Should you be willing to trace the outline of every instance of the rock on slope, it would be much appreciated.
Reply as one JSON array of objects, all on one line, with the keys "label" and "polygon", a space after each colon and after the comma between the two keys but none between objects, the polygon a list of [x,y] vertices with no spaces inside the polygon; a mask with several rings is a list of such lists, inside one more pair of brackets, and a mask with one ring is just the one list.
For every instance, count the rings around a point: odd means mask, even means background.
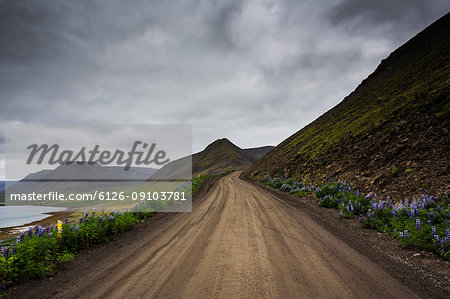
[{"label": "rock on slope", "polygon": [[449,176],[450,76],[450,14],[447,14],[418,34],[383,60],[374,72],[340,103],[313,122],[285,140],[256,163],[246,174],[255,177],[278,174],[317,183],[323,182],[330,177],[349,181],[361,189],[390,195],[397,199],[407,196],[416,196],[427,189],[436,196],[450,190]]}]

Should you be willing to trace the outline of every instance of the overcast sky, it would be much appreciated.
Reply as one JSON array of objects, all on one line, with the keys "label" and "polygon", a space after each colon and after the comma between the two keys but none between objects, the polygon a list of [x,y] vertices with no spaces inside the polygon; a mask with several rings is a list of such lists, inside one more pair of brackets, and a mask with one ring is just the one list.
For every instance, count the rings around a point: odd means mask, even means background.
[{"label": "overcast sky", "polygon": [[242,148],[277,144],[337,104],[374,70],[382,59],[421,30],[450,10],[450,1],[422,0],[266,1],[205,1],[197,0],[175,1],[133,1],[101,0],[96,1],[0,0],[0,124],[19,122],[151,124],[156,123],[188,123],[193,125],[193,150],[198,151],[217,138],[227,137]]}]

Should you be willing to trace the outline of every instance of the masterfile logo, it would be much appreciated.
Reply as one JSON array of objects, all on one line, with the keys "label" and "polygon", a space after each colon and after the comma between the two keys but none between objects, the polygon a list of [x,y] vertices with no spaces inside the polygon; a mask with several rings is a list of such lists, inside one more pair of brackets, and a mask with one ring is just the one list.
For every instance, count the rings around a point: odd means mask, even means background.
[{"label": "masterfile logo", "polygon": [[[56,144],[50,146],[47,144],[38,145],[34,143],[26,148],[30,150],[30,155],[25,164],[32,164],[36,156],[36,163],[41,165],[46,158],[49,165],[61,164],[84,163],[98,163],[101,165],[111,165],[109,164],[125,165],[123,170],[128,171],[133,163],[133,158],[136,165],[149,165],[154,164],[158,166],[164,165],[170,161],[170,159],[166,159],[166,152],[162,150],[159,150],[154,154],[156,143],[149,144],[141,141],[135,141],[130,151],[126,152],[117,149],[113,152],[108,150],[100,151],[100,146],[96,144],[92,150],[86,150],[86,147],[82,147],[80,151],[76,152],[68,150],[59,151],[60,147]],[[139,150],[140,146],[143,150]]]}]

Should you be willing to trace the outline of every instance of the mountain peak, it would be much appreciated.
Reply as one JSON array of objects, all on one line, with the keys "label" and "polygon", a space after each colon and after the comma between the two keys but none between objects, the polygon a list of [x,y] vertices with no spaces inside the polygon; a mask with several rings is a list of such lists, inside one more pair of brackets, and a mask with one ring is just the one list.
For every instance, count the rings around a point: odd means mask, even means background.
[{"label": "mountain peak", "polygon": [[219,139],[218,139],[209,144],[206,148],[210,147],[221,146],[236,146],[236,145],[232,143],[229,139],[225,138],[221,138]]},{"label": "mountain peak", "polygon": [[192,166],[192,174],[194,176],[201,174],[219,174],[226,170],[244,170],[249,167],[260,157],[269,151],[273,147],[264,147],[247,149],[243,150],[226,138],[222,138],[216,140],[208,145],[203,151],[194,154],[190,156],[179,159],[168,164],[158,171],[152,178],[156,178],[160,177],[169,178],[173,176],[182,174],[185,176],[191,173],[190,167]]}]

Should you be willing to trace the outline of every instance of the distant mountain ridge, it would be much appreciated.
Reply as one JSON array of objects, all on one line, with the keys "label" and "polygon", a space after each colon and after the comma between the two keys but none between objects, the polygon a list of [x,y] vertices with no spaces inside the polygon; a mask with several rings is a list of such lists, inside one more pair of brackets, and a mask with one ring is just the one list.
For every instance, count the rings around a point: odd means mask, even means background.
[{"label": "distant mountain ridge", "polygon": [[74,163],[72,164],[64,164],[59,166],[52,170],[42,170],[38,172],[27,175],[22,181],[41,180],[78,180],[76,179],[88,180],[140,180],[145,179],[148,175],[157,171],[157,169],[142,167],[131,167],[126,172],[122,166],[103,166],[97,163],[86,163],[80,164]]},{"label": "distant mountain ridge", "polygon": [[243,169],[247,168],[257,161],[257,157],[249,152],[240,148],[225,138],[214,141],[201,152],[197,153],[192,156],[192,170],[193,174],[216,173],[228,169]]},{"label": "distant mountain ridge", "polygon": [[155,173],[151,178],[152,179],[185,178],[192,176],[207,174],[219,174],[227,170],[244,170],[251,166],[262,156],[272,149],[272,146],[267,146],[255,148],[241,149],[226,138],[222,138],[215,141],[210,144],[202,151],[169,163]]},{"label": "distant mountain ridge", "polygon": [[[151,178],[155,180],[180,179],[190,179],[192,174],[196,175],[203,174],[217,174],[227,170],[236,169],[245,170],[273,147],[268,146],[259,148],[241,149],[225,138],[217,140],[209,145],[201,152],[171,162],[159,170],[145,167],[132,167],[126,172],[122,166],[103,166],[97,163],[71,164],[63,164],[52,170],[44,170],[30,174],[17,183],[7,188],[10,193],[44,193],[49,191],[70,192],[78,192],[94,190],[108,190],[121,187],[125,188],[136,185]],[[0,197],[3,192],[0,188]],[[192,162],[192,173],[191,170],[191,160]]]},{"label": "distant mountain ridge", "polygon": [[7,189],[11,193],[27,193],[34,192],[38,193],[52,191],[67,191],[68,186],[71,191],[84,191],[94,189],[100,189],[113,186],[114,184],[118,186],[132,186],[144,181],[156,172],[156,169],[142,167],[132,167],[126,172],[122,166],[105,166],[95,163],[87,163],[79,164],[76,163],[72,164],[64,164],[59,166],[52,170],[42,170],[38,172],[29,174],[21,180]]},{"label": "distant mountain ridge", "polygon": [[450,91],[450,14],[447,14],[418,34],[383,60],[373,73],[339,104],[277,146],[250,168],[246,175],[257,178],[278,174],[320,184],[329,178],[347,180],[359,188],[396,196],[400,198],[415,196],[428,190],[433,194],[438,195],[450,191],[449,169]]},{"label": "distant mountain ridge", "polygon": [[251,155],[258,160],[261,158],[271,150],[275,147],[273,146],[261,146],[263,147],[251,148],[243,149],[243,150]]},{"label": "distant mountain ridge", "polygon": [[0,181],[0,197],[4,197],[5,195],[5,183],[4,181]]}]

